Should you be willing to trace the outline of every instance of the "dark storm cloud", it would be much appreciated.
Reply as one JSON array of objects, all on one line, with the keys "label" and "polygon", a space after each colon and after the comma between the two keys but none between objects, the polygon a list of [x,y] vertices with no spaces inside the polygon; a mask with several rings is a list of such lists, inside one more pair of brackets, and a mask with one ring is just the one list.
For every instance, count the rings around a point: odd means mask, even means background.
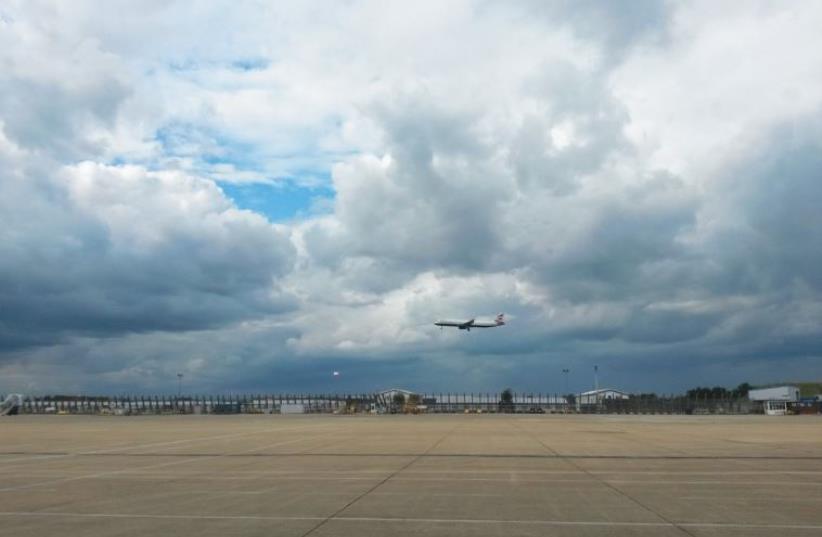
[{"label": "dark storm cloud", "polygon": [[822,214],[819,205],[822,195],[822,118],[818,113],[815,118],[775,127],[748,150],[740,161],[729,169],[717,198],[708,205],[709,214],[723,213],[727,216],[711,229],[706,245],[707,252],[721,262],[725,271],[716,283],[739,292],[786,292],[803,285],[807,294],[819,294],[822,290]]},{"label": "dark storm cloud", "polygon": [[[633,342],[664,343],[696,339],[701,346],[697,353],[724,360],[767,355],[774,359],[819,355],[822,332],[818,320],[822,287],[818,269],[822,260],[822,213],[817,209],[822,190],[818,118],[804,122],[772,127],[731,164],[698,202],[692,197],[684,196],[678,210],[663,204],[643,204],[640,199],[614,213],[601,210],[602,222],[585,239],[584,256],[570,255],[545,264],[545,282],[557,296],[584,303],[615,299],[622,301],[627,312],[618,329],[606,331],[612,339]],[[653,189],[646,189],[647,200],[653,200]],[[594,339],[601,337],[602,331],[594,331]]]},{"label": "dark storm cloud", "polygon": [[675,277],[678,262],[688,255],[686,247],[677,241],[681,233],[693,225],[697,206],[689,192],[675,181],[662,180],[645,183],[641,189],[626,189],[621,199],[604,200],[594,208],[596,217],[581,230],[570,247],[561,249],[543,264],[537,263],[531,267],[545,283],[550,284],[558,297],[576,301],[627,299],[640,297],[651,299],[661,291],[668,293]]},{"label": "dark storm cloud", "polygon": [[[258,216],[232,209],[213,184],[172,176],[161,182],[145,171],[83,165],[66,172],[51,168],[6,169],[0,182],[2,225],[9,231],[0,245],[0,346],[4,349],[53,344],[70,335],[114,336],[127,333],[162,330],[179,331],[207,328],[293,308],[293,301],[277,287],[276,278],[290,270],[293,249],[288,239]],[[73,189],[82,189],[83,195],[112,194],[96,198],[93,210],[73,197]],[[191,196],[200,198],[185,210],[177,209],[173,199]],[[125,211],[132,220],[119,229],[115,216]],[[147,194],[144,185],[157,190]],[[144,234],[149,242],[139,246]],[[27,174],[51,174],[47,178]],[[108,220],[102,213],[115,215]]]}]

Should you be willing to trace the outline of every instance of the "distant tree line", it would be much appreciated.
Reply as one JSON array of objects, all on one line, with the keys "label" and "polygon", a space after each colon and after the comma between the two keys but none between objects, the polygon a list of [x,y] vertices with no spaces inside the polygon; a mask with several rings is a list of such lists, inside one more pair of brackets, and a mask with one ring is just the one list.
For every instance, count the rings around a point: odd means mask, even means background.
[{"label": "distant tree line", "polygon": [[687,390],[686,395],[688,398],[719,399],[740,398],[747,397],[748,393],[753,387],[749,383],[745,382],[738,385],[736,388],[730,389],[718,386],[712,387],[698,387]]},{"label": "distant tree line", "polygon": [[58,402],[65,401],[92,402],[106,402],[111,400],[111,397],[107,396],[74,395],[54,394],[56,395],[48,395],[42,396],[41,400]]},{"label": "distant tree line", "polygon": [[629,397],[636,399],[647,400],[655,400],[659,398],[659,396],[655,393],[640,393],[638,394],[633,394]]}]

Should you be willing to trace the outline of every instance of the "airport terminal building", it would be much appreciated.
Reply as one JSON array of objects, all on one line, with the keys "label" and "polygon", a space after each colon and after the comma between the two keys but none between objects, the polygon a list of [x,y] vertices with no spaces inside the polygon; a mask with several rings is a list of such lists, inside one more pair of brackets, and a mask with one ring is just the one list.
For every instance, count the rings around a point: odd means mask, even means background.
[{"label": "airport terminal building", "polygon": [[792,411],[800,399],[800,387],[789,385],[751,390],[748,395],[749,399],[754,402],[761,404],[765,414],[770,415],[784,415]]}]

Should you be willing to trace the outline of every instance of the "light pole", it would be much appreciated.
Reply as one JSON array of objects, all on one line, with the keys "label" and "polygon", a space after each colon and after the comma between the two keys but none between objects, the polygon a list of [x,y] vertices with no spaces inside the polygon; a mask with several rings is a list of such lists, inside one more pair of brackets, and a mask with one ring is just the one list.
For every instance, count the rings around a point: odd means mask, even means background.
[{"label": "light pole", "polygon": [[562,371],[565,376],[565,393],[566,395],[570,393],[569,390],[568,379],[568,375],[570,371],[571,370],[567,368],[563,368]]},{"label": "light pole", "polygon": [[178,381],[178,396],[181,396],[181,387],[183,375],[182,373],[177,373]]}]

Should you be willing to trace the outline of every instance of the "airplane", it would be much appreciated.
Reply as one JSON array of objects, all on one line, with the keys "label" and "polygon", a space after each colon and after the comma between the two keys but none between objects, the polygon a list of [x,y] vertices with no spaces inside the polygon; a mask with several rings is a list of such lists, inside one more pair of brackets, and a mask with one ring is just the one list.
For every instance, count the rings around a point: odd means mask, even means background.
[{"label": "airplane", "polygon": [[469,331],[473,328],[490,328],[505,325],[504,313],[498,314],[493,322],[477,322],[475,318],[470,319],[466,321],[456,320],[437,320],[434,324],[442,329],[444,327],[456,327],[461,330],[465,330]]}]

